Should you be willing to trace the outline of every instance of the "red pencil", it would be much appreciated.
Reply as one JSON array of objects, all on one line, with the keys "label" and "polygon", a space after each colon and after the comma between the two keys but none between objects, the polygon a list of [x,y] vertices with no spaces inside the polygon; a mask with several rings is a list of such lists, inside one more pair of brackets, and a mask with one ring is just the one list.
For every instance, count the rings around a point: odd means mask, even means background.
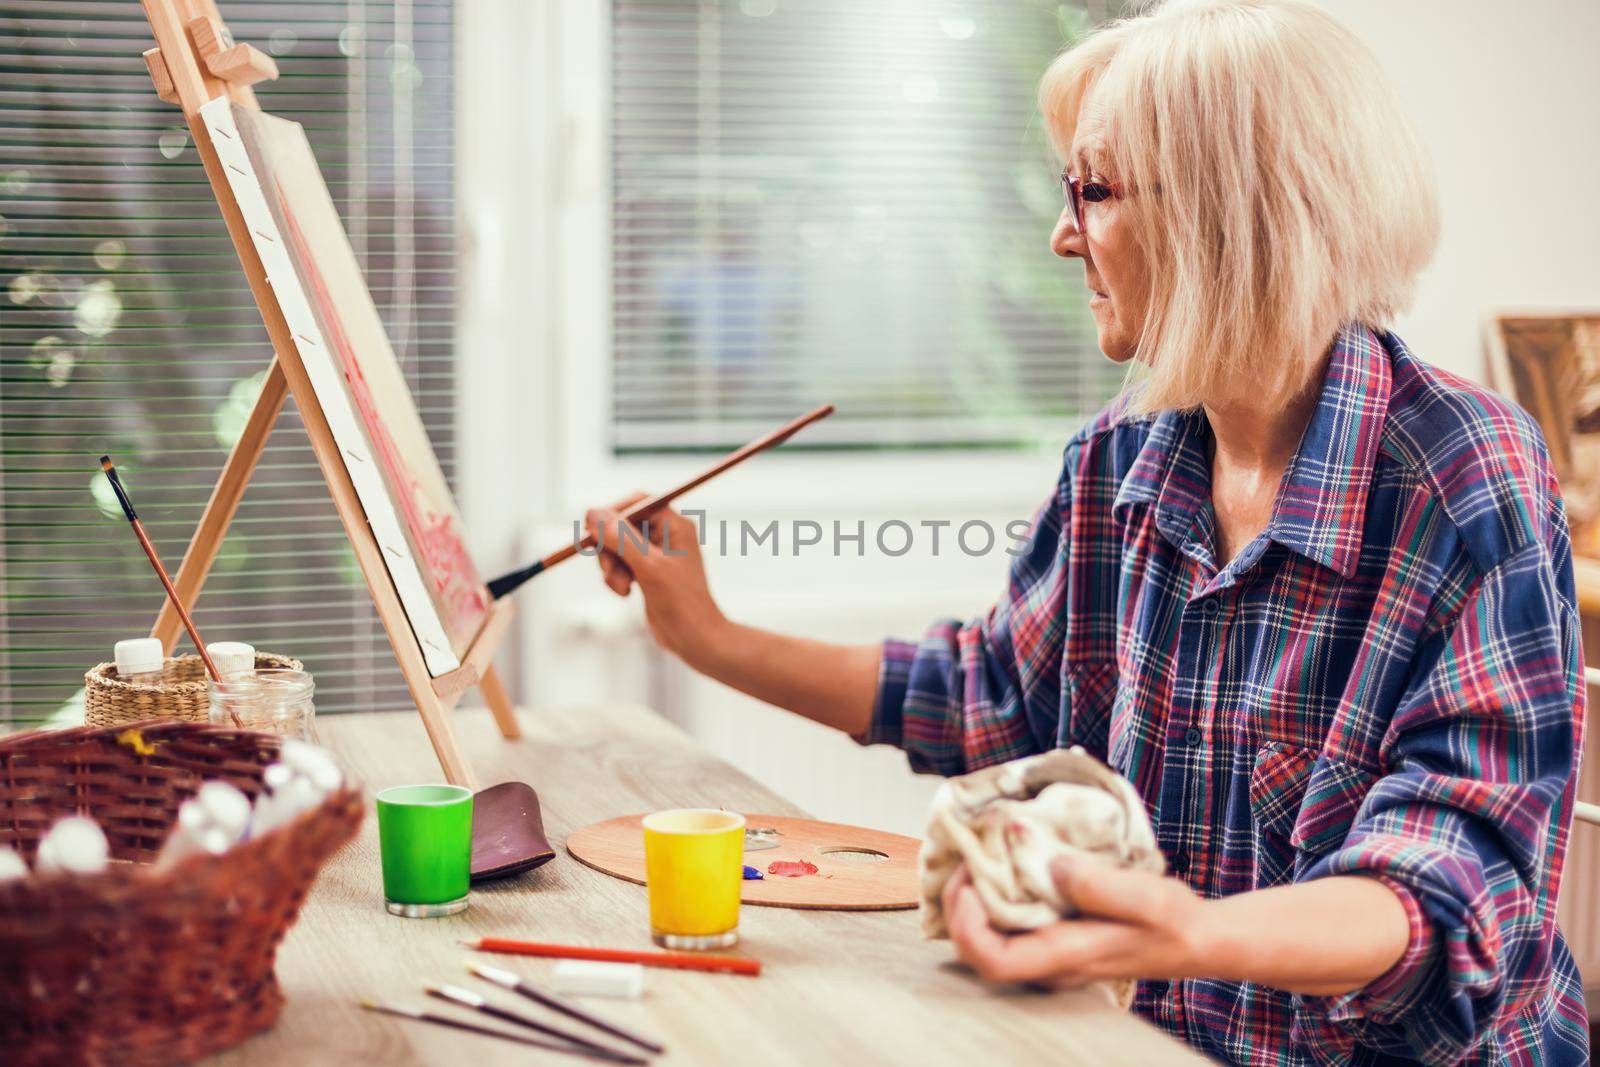
[{"label": "red pencil", "polygon": [[495,938],[481,938],[474,941],[462,941],[463,945],[480,951],[543,957],[640,964],[655,967],[731,973],[752,976],[760,975],[761,965],[759,960],[742,957],[570,946]]}]

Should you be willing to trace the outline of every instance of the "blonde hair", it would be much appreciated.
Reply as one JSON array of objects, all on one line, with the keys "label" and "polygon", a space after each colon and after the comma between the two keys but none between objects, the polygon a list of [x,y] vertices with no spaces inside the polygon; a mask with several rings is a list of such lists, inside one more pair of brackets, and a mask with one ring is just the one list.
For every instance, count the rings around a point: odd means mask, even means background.
[{"label": "blonde hair", "polygon": [[1135,236],[1150,260],[1151,292],[1137,354],[1148,375],[1131,402],[1136,411],[1187,408],[1242,396],[1285,400],[1310,386],[1326,349],[1306,346],[1330,340],[1345,321],[1382,326],[1409,305],[1416,277],[1432,256],[1438,236],[1438,209],[1431,164],[1376,58],[1352,32],[1320,8],[1299,0],[1173,0],[1090,33],[1055,59],[1040,81],[1039,102],[1053,147],[1066,160],[1085,97],[1094,90],[1094,112],[1105,120],[1110,177],[1125,184]]}]

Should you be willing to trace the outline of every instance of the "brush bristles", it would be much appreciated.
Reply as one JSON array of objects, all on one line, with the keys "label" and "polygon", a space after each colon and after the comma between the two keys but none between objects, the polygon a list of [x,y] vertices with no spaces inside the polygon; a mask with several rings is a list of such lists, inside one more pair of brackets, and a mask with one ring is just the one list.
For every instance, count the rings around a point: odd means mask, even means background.
[{"label": "brush bristles", "polygon": [[103,471],[110,473],[114,467],[109,456],[102,456],[100,459],[100,463]]},{"label": "brush bristles", "polygon": [[511,972],[472,961],[466,961],[467,969],[476,976],[507,988],[516,988],[520,983],[519,977]]},{"label": "brush bristles", "polygon": [[457,986],[446,984],[441,985],[430,985],[425,987],[428,994],[460,1004],[475,1008],[484,1006],[487,1002],[481,997],[476,994]]},{"label": "brush bristles", "polygon": [[544,561],[539,561],[526,568],[503,575],[487,583],[487,588],[492,599],[499,599],[518,588],[527,581],[544,570]]}]

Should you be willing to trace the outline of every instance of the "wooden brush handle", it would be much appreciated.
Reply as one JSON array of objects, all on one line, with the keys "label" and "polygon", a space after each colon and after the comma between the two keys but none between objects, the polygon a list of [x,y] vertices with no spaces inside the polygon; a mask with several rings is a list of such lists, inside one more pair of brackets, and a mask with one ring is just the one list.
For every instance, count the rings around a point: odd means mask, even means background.
[{"label": "wooden brush handle", "polygon": [[[676,498],[696,488],[759,453],[780,444],[808,425],[832,414],[835,409],[833,405],[826,404],[755,440],[730,453],[715,464],[673,488],[637,502],[622,512],[621,517],[627,521],[643,520],[656,511],[671,504]],[[573,556],[580,550],[594,547],[598,540],[591,533],[575,544],[569,544],[545,557],[541,562],[546,569]]]},{"label": "wooden brush handle", "polygon": [[212,680],[221,681],[220,672],[211,657],[179,595],[161,562],[151,540],[138,519],[134,518],[130,521],[140,542],[178,615],[195,646]]}]

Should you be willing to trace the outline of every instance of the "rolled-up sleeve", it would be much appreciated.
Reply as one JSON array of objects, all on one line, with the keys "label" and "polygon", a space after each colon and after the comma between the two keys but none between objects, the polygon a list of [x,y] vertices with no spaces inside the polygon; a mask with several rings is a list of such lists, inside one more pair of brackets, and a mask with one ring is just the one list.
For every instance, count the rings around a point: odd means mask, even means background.
[{"label": "rolled-up sleeve", "polygon": [[902,714],[912,666],[916,659],[917,647],[914,643],[896,639],[888,639],[883,643],[873,717],[867,731],[854,737],[862,744],[886,744],[900,747],[902,743]]},{"label": "rolled-up sleeve", "polygon": [[1005,593],[986,614],[964,624],[952,619],[933,623],[919,643],[890,639],[883,644],[874,714],[867,730],[855,738],[862,743],[887,743],[903,748],[913,769],[950,776],[1051,748],[1061,713],[1061,666],[1067,573],[1062,514],[1069,501],[1066,481],[1037,515],[1028,544],[1015,548]]},{"label": "rolled-up sleeve", "polygon": [[1410,946],[1394,967],[1364,988],[1340,997],[1296,997],[1295,1037],[1330,1063],[1347,1058],[1355,1044],[1435,1062],[1453,1061],[1526,1008],[1551,982],[1556,896],[1575,789],[1583,708],[1579,631],[1567,570],[1564,584],[1546,547],[1534,543],[1488,571],[1463,599],[1450,624],[1425,641],[1382,747],[1390,772],[1373,784],[1344,843],[1310,867],[1305,877],[1367,874],[1388,884],[1405,906],[1412,930]]}]

